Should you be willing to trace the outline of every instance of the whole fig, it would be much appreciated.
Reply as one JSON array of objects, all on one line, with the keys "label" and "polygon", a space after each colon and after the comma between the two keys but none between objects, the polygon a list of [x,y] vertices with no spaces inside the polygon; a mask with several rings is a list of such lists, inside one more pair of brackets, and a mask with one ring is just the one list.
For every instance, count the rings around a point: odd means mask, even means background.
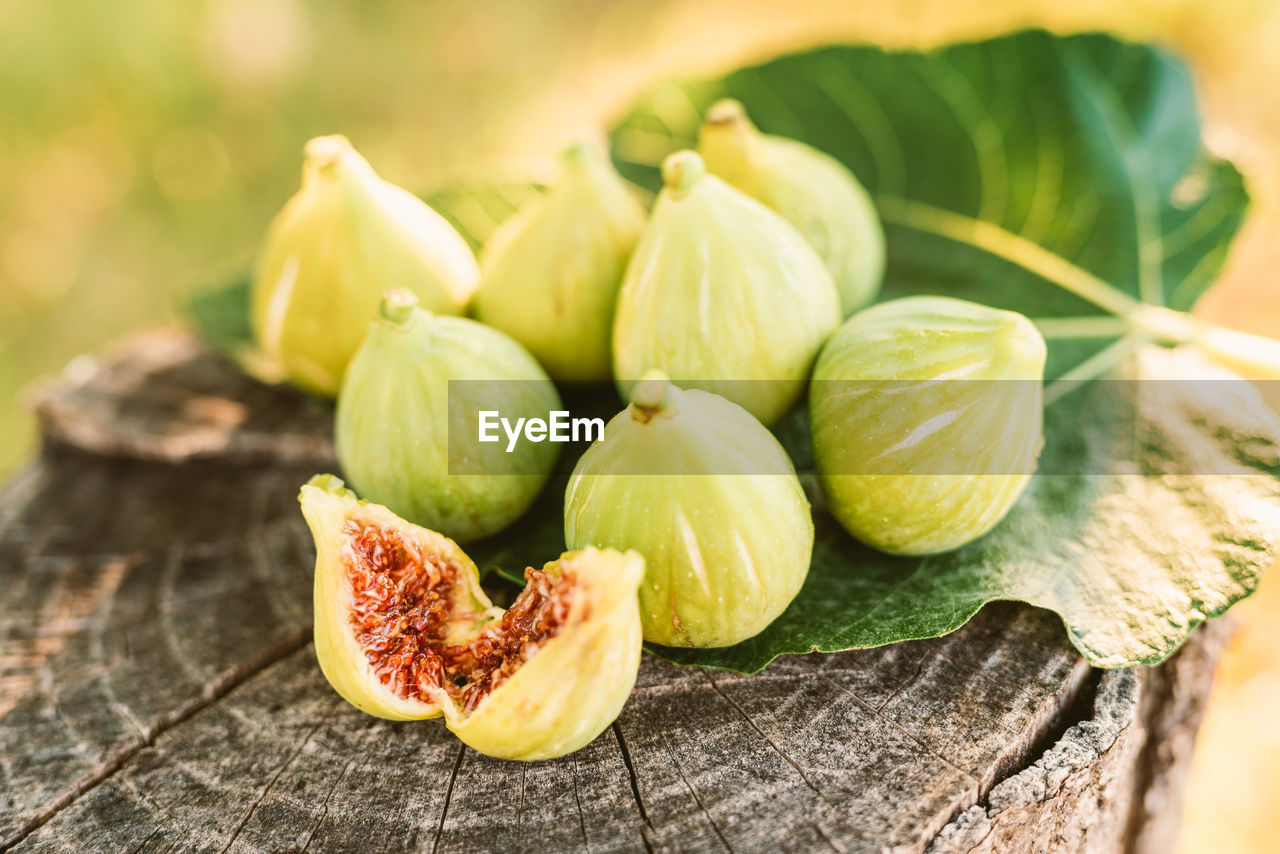
[{"label": "whole fig", "polygon": [[877,213],[865,189],[845,166],[831,156],[801,142],[760,133],[736,100],[721,100],[710,109],[700,132],[698,149],[711,172],[779,213],[799,230],[817,250],[835,279],[845,317],[871,302],[879,291],[884,271],[885,251],[883,230]]},{"label": "whole fig", "polygon": [[472,304],[475,318],[503,331],[525,346],[556,380],[607,381],[611,376],[611,339],[614,311],[623,271],[644,226],[646,215],[632,188],[616,172],[602,151],[591,145],[579,144],[564,153],[562,177],[548,193],[521,209],[501,225],[480,253],[481,284]]},{"label": "whole fig", "polygon": [[634,683],[642,651],[636,591],[644,572],[643,558],[633,552],[590,549],[566,553],[540,570],[526,569],[526,587],[506,611],[492,606],[479,584],[477,567],[451,539],[400,519],[385,507],[361,501],[335,477],[321,474],[302,487],[299,498],[317,549],[314,584],[315,646],[321,669],[333,687],[349,702],[371,715],[405,721],[438,717],[467,745],[486,755],[528,761],[559,756],[586,746],[617,717]]},{"label": "whole fig", "polygon": [[559,444],[522,442],[512,450],[505,439],[484,445],[478,442],[480,412],[491,411],[511,420],[541,418],[560,408],[559,394],[540,366],[519,344],[500,332],[470,319],[434,315],[420,308],[410,291],[388,291],[364,342],[347,371],[336,406],[336,446],[341,467],[359,492],[410,520],[463,542],[498,532],[521,516],[538,494],[555,463]]},{"label": "whole fig", "polygon": [[295,384],[328,397],[336,396],[344,371],[362,341],[384,290],[395,287],[409,289],[431,311],[461,315],[478,283],[479,269],[469,246],[446,220],[410,193],[379,178],[343,136],[313,138],[307,145],[301,190],[291,198],[271,224],[253,282],[251,316],[254,333],[265,357]]},{"label": "whole fig", "polygon": [[645,369],[661,368],[680,386],[718,393],[738,404],[767,425],[784,415],[801,396],[817,350],[840,322],[840,301],[830,274],[805,238],[781,216],[705,171],[701,156],[689,150],[672,154],[663,162],[664,188],[628,266],[619,297],[613,336],[615,376],[624,396]]},{"label": "whole fig", "polygon": [[951,298],[911,297],[880,304],[853,315],[824,347],[814,371],[809,400],[815,462],[830,511],[856,539],[891,554],[926,555],[959,548],[989,531],[1008,513],[1031,479],[1042,444],[1043,374],[1047,348],[1037,328],[1022,315]]},{"label": "whole fig", "polygon": [[809,569],[814,532],[808,501],[785,452],[771,433],[744,409],[714,394],[697,390],[682,391],[656,372],[634,385],[630,405],[607,424],[604,436],[582,455],[571,477],[565,498],[565,537],[568,547],[604,546],[636,550],[645,556],[647,571],[639,593],[645,639],[664,645],[710,647],[731,645],[758,634],[785,610],[802,586]]}]

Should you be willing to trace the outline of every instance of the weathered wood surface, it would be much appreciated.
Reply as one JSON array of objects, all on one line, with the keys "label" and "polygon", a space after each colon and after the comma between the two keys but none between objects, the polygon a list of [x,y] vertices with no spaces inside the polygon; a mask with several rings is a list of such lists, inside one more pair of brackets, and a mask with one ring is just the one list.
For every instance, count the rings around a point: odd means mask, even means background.
[{"label": "weathered wood surface", "polygon": [[1190,749],[1225,628],[1219,621],[1201,629],[1171,662],[1156,670],[1091,671],[1073,651],[1052,614],[1010,604],[990,606],[965,628],[945,638],[850,653],[786,658],[755,676],[673,666],[646,656],[635,691],[617,723],[586,749],[561,760],[524,764],[491,760],[462,747],[438,722],[394,723],[366,717],[340,700],[320,675],[310,644],[311,542],[295,506],[296,488],[315,470],[332,466],[324,408],[288,393],[257,386],[179,333],[148,337],[42,390],[37,409],[50,441],[40,459],[0,490],[0,848],[22,851],[205,851],[544,850],[1167,851]]}]

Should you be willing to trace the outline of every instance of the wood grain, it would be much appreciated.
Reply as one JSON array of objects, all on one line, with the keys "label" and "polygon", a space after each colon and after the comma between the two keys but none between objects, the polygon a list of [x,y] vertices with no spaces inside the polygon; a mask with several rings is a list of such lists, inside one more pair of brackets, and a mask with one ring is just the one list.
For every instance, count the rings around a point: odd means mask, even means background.
[{"label": "wood grain", "polygon": [[332,465],[324,408],[290,393],[255,385],[189,339],[170,333],[134,342],[79,377],[45,388],[38,407],[49,441],[40,459],[0,490],[0,848],[28,851],[481,851],[538,847],[545,850],[1164,851],[1176,818],[1178,791],[1226,625],[1209,624],[1171,662],[1155,670],[1091,671],[1067,643],[1052,614],[1012,604],[993,605],[950,637],[863,651],[783,658],[755,676],[672,665],[646,656],[633,694],[617,723],[584,750],[559,760],[526,764],[491,760],[462,747],[439,722],[395,723],[369,718],[341,701],[320,675],[310,644],[311,542],[295,506],[296,488],[316,469]]}]

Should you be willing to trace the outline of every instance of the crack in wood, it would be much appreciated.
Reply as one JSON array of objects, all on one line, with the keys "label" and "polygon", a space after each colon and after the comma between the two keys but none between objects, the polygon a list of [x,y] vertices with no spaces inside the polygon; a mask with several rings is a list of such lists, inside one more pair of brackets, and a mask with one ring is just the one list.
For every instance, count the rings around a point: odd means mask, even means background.
[{"label": "crack in wood", "polygon": [[649,817],[640,791],[638,778],[634,763],[622,733],[621,728],[617,721],[614,721],[611,726],[619,745],[624,764],[628,772],[630,785],[637,806],[644,822],[650,829],[654,827]]},{"label": "crack in wood", "polygon": [[589,850],[590,844],[586,830],[585,817],[583,812],[578,783],[578,772],[577,757],[576,753],[569,755],[570,765],[570,776],[573,787],[574,797],[578,818],[580,830],[583,840],[584,848]]},{"label": "crack in wood", "polygon": [[465,751],[465,745],[460,742],[458,746],[458,750],[447,788],[432,849],[433,854],[438,851],[440,842],[443,835],[444,826],[451,800],[456,780],[461,766]]},{"label": "crack in wood", "polygon": [[1151,788],[1160,763],[1156,752],[1155,711],[1172,700],[1174,684],[1170,678],[1148,679],[1148,689],[1152,693],[1145,697],[1139,711],[1139,719],[1146,736],[1137,757],[1129,811],[1124,832],[1123,849],[1126,853],[1139,850],[1139,841],[1145,827],[1147,809],[1143,802],[1144,796]]},{"label": "crack in wood", "polygon": [[6,850],[21,842],[63,810],[118,772],[141,751],[151,746],[160,735],[181,724],[220,700],[250,678],[306,647],[311,642],[312,628],[307,625],[262,651],[259,655],[231,669],[209,684],[197,695],[163,716],[143,734],[133,739],[111,757],[80,778],[45,804],[8,836],[0,840],[0,851]]},{"label": "crack in wood", "polygon": [[221,850],[220,854],[226,854],[251,819],[258,807],[270,792],[283,773],[294,761],[305,747],[319,730],[331,717],[338,707],[338,702],[333,702],[326,711],[287,757],[256,797],[235,829],[227,843]]},{"label": "crack in wood", "polygon": [[[1113,790],[1114,785],[1133,786],[1134,760],[1147,736],[1138,726],[1139,710],[1133,701],[1145,696],[1144,675],[1151,671],[1113,670],[1092,672],[1092,687],[1085,690],[1087,701],[1073,704],[1072,709],[1088,709],[1082,714],[1073,711],[1065,731],[1046,736],[1047,748],[1033,761],[995,786],[984,801],[960,813],[930,840],[928,852],[1000,851],[1011,838],[1021,843],[1017,850],[1044,850],[1044,840],[1032,835],[1038,821],[1043,830],[1053,829],[1055,849],[1067,850],[1058,820],[1065,817],[1077,822],[1072,839],[1078,850],[1115,852],[1127,850],[1123,833],[1132,801]],[[1173,848],[1172,837],[1166,845],[1149,850],[1162,854]],[[1176,822],[1159,822],[1167,830],[1176,826]],[[1119,804],[1121,810],[1107,809],[1109,803]],[[975,826],[982,834],[973,836]],[[1092,842],[1091,831],[1099,841]]]},{"label": "crack in wood", "polygon": [[[1025,747],[1019,748],[1015,745],[995,766],[990,777],[980,781],[977,795],[973,802],[959,805],[931,835],[925,850],[931,850],[939,835],[964,813],[976,806],[989,813],[991,792],[1002,783],[1031,767],[1060,742],[1071,727],[1092,718],[1097,697],[1097,687],[1102,671],[1091,668],[1081,658],[1061,702],[1043,719],[1044,726],[1033,731]],[[992,831],[988,830],[983,839]]]},{"label": "crack in wood", "polygon": [[1214,672],[1216,661],[1235,630],[1234,620],[1228,619],[1217,623],[1211,630],[1200,629],[1200,643],[1186,645],[1165,665],[1145,671],[1137,716],[1144,738],[1136,757],[1129,798],[1129,812],[1124,825],[1123,850],[1132,854],[1147,854],[1168,850],[1174,843],[1172,825],[1158,821],[1161,815],[1175,810],[1180,801],[1187,771],[1185,762],[1206,709],[1206,696],[1190,687]]},{"label": "crack in wood", "polygon": [[145,849],[150,840],[160,833],[162,828],[158,827],[144,838],[137,848],[133,849],[129,854],[138,854]]},{"label": "crack in wood", "polygon": [[923,671],[932,650],[930,649],[925,652],[919,659],[911,675],[889,693],[876,709],[876,713],[883,713],[891,701],[895,698],[903,691],[915,682]]},{"label": "crack in wood", "polygon": [[699,809],[705,817],[726,851],[730,852],[734,851],[694,788],[690,783],[683,770],[676,758],[666,734],[662,733],[664,746],[674,768]]},{"label": "crack in wood", "polygon": [[718,695],[731,705],[748,724],[771,748],[795,770],[805,784],[827,805],[834,808],[836,806],[817,787],[794,760],[774,742],[740,705],[726,694],[709,674],[706,668],[699,668],[701,673]]},{"label": "crack in wood", "polygon": [[343,769],[330,787],[323,802],[321,812],[316,821],[309,830],[306,839],[297,854],[304,854],[308,851],[316,833],[329,815],[329,806],[332,796],[356,761],[356,756],[345,763]]},{"label": "crack in wood", "polygon": [[1013,743],[1008,751],[994,763],[991,772],[980,781],[979,803],[985,804],[995,786],[1030,766],[1059,742],[1071,727],[1093,716],[1097,690],[1102,671],[1091,667],[1081,658],[1073,670],[1071,677],[1056,702],[1028,734],[1028,738],[1021,744]]},{"label": "crack in wood", "polygon": [[879,711],[861,698],[855,693],[820,671],[815,671],[819,677],[848,696],[863,709],[895,729],[918,746],[926,754],[946,765],[976,784],[980,782],[970,771],[961,767],[932,749],[898,722]]}]

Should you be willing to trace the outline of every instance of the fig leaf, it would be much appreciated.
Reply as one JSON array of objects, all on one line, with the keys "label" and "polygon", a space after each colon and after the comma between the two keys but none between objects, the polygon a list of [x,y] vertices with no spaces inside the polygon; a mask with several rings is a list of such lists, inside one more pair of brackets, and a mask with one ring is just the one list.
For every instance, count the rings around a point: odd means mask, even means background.
[{"label": "fig leaf", "polygon": [[[1190,348],[1167,350],[1151,345],[1188,343],[1144,327],[1143,312],[1184,313],[1215,278],[1249,203],[1239,171],[1204,150],[1189,70],[1167,51],[1095,34],[1065,37],[1032,31],[925,52],[891,52],[868,46],[835,46],[789,55],[715,79],[660,84],[643,96],[612,132],[620,172],[643,186],[655,188],[663,155],[693,145],[704,112],[721,97],[739,100],[763,131],[801,140],[840,159],[870,192],[885,225],[888,257],[882,300],[920,293],[944,294],[1022,312],[1037,322],[1049,343],[1046,438],[1039,475],[1005,523],[967,548],[932,558],[890,558],[858,545],[835,524],[812,489],[819,536],[808,582],[788,611],[759,636],[725,650],[652,650],[675,661],[752,672],[782,653],[838,650],[941,635],[962,626],[986,601],[1013,598],[1051,609],[1062,617],[1071,640],[1093,665],[1109,667],[1156,663],[1173,653],[1194,626],[1252,592],[1280,541],[1280,488],[1276,481],[1277,420],[1258,394]],[[1163,380],[1164,399],[1137,413],[1107,397],[1137,394],[1137,384],[1086,381],[1121,368],[1128,377]],[[1116,430],[1132,430],[1136,441],[1117,454]],[[807,449],[794,446],[793,457],[803,468]],[[1239,411],[1219,399],[1239,394]],[[1124,474],[1112,470],[1121,456],[1129,465]],[[805,433],[783,424],[792,439]]]},{"label": "fig leaf", "polygon": [[981,42],[955,45],[928,52],[886,51],[872,46],[835,46],[789,55],[715,79],[660,84],[645,94],[613,130],[613,151],[622,175],[646,188],[661,186],[658,168],[665,153],[695,145],[702,115],[721,97],[739,100],[761,131],[800,140],[841,160],[871,194],[885,226],[888,256],[882,301],[918,293],[942,294],[1021,312],[1040,323],[1051,345],[1047,378],[1056,379],[1133,331],[1132,313],[1146,304],[1183,311],[1214,281],[1249,201],[1239,171],[1204,148],[1189,69],[1163,49],[1096,34],[1058,37],[1042,31],[1029,31]]}]

